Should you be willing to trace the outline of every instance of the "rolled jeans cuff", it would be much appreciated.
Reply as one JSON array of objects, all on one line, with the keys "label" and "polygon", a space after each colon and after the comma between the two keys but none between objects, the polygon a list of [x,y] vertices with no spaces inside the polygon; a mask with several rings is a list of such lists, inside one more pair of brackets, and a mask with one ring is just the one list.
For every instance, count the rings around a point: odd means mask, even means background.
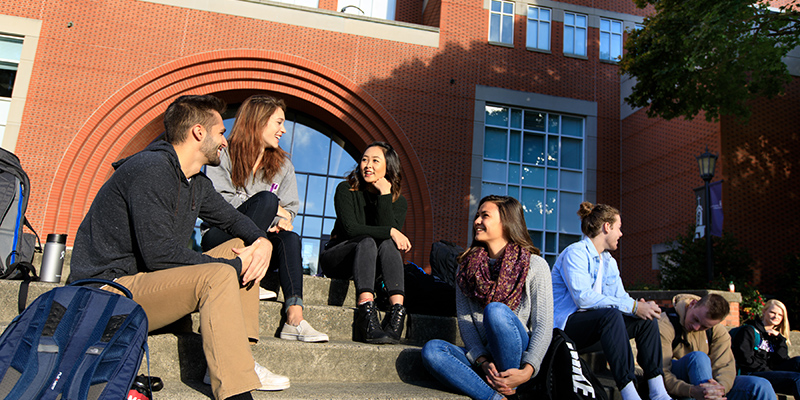
[{"label": "rolled jeans cuff", "polygon": [[292,296],[285,300],[284,307],[284,311],[287,311],[290,306],[298,305],[302,307],[303,307],[303,299],[297,296]]}]

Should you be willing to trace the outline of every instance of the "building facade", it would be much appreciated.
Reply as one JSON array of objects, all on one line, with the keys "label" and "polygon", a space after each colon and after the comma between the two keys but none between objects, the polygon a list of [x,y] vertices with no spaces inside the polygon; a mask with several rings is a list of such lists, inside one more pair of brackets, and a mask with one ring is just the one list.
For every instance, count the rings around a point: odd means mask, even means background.
[{"label": "building facade", "polygon": [[[67,0],[59,2],[22,0],[0,3],[0,63],[14,81],[11,91],[0,88],[2,146],[16,153],[31,177],[32,191],[28,217],[40,233],[67,233],[71,241],[97,190],[112,172],[110,163],[142,149],[162,132],[162,115],[168,104],[181,94],[217,94],[234,108],[252,93],[270,93],[287,100],[292,128],[281,145],[293,155],[304,204],[294,228],[304,237],[304,261],[313,273],[319,248],[335,217],[329,200],[334,186],[372,140],[386,140],[398,150],[404,171],[403,193],[410,203],[404,230],[414,245],[407,259],[425,267],[432,242],[443,239],[467,246],[476,202],[486,194],[510,194],[523,201],[529,232],[551,265],[561,248],[581,237],[576,210],[582,200],[611,204],[622,209],[625,236],[618,253],[625,282],[654,282],[653,247],[680,232],[695,219],[692,189],[702,185],[694,159],[706,146],[722,155],[716,175],[724,180],[725,224],[755,256],[759,268],[772,268],[783,255],[796,250],[797,241],[787,228],[799,219],[783,215],[787,203],[797,205],[798,182],[790,177],[800,151],[792,116],[799,110],[797,78],[784,98],[753,105],[761,111],[747,127],[725,118],[721,122],[648,120],[642,110],[630,110],[622,100],[631,84],[617,72],[626,32],[637,27],[648,13],[626,0],[604,2],[535,0],[516,2],[501,0],[250,0]],[[753,233],[753,215],[763,230]]]}]

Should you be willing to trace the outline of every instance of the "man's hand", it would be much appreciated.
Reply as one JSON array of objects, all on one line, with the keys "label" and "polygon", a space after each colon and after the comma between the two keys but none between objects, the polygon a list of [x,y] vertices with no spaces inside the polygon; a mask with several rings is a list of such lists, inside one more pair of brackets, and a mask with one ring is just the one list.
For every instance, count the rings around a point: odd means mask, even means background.
[{"label": "man's hand", "polygon": [[264,277],[269,266],[272,250],[272,244],[268,239],[261,237],[254,242],[249,246],[242,248],[233,248],[232,251],[241,259],[242,265],[242,284],[245,285],[252,281],[257,285],[259,284],[261,279]]},{"label": "man's hand", "polygon": [[691,397],[697,400],[725,400],[725,387],[712,379],[707,382],[699,385],[691,386],[690,393]]},{"label": "man's hand", "polygon": [[644,299],[640,299],[637,303],[637,307],[635,315],[640,318],[650,320],[655,319],[659,319],[661,314],[661,308],[653,301],[645,301]]}]

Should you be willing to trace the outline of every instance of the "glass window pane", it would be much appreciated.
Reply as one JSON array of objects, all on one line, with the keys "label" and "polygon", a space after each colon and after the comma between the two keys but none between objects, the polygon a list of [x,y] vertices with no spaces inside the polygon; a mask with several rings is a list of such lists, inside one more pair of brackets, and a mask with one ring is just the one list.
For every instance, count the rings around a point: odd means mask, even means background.
[{"label": "glass window pane", "polygon": [[575,21],[575,15],[570,13],[565,13],[565,17],[564,23],[567,25],[574,25]]},{"label": "glass window pane", "polygon": [[538,43],[538,48],[545,50],[550,50],[550,24],[547,22],[539,22]]},{"label": "glass window pane", "polygon": [[327,180],[327,186],[325,200],[325,208],[324,215],[330,217],[335,217],[336,215],[334,204],[334,200],[335,190],[338,185],[342,180],[337,177],[329,177]]},{"label": "glass window pane", "polygon": [[586,29],[577,29],[575,33],[575,54],[582,55],[586,55]]},{"label": "glass window pane", "polygon": [[[292,149],[293,137],[294,139],[295,122],[288,119],[283,123],[286,131],[281,138],[279,145],[282,149],[286,151],[290,155],[290,159],[293,159]],[[227,130],[226,135],[227,135],[231,132],[232,124],[235,119],[231,119],[231,126],[229,127],[226,125]]]},{"label": "glass window pane", "polygon": [[508,188],[507,196],[510,196],[519,199],[520,195],[519,190],[519,186],[511,185],[509,185]]},{"label": "glass window pane", "polygon": [[485,181],[502,182],[506,182],[506,164],[502,163],[487,161],[483,162],[482,176]]},{"label": "glass window pane", "polygon": [[17,73],[16,65],[13,69],[8,69],[0,68],[0,97],[11,98],[12,96],[13,88]]},{"label": "glass window pane", "polygon": [[599,52],[600,54],[600,58],[606,60],[610,59],[610,34],[606,32],[600,32],[600,48]]},{"label": "glass window pane", "polygon": [[549,188],[558,189],[558,175],[559,171],[556,169],[548,169],[547,172],[547,187]]},{"label": "glass window pane", "polygon": [[545,184],[545,169],[543,168],[527,166],[522,166],[522,185],[543,187]]},{"label": "glass window pane", "polygon": [[319,239],[303,238],[302,243],[302,256],[304,272],[306,272],[311,275],[316,275],[318,271],[318,258],[320,251],[320,243]]},{"label": "glass window pane", "polygon": [[581,236],[579,235],[574,235],[560,234],[559,237],[559,247],[558,249],[559,253],[563,251],[566,247],[573,243],[577,242],[581,240]]},{"label": "glass window pane", "polygon": [[3,61],[19,63],[21,58],[21,53],[23,44],[23,40],[19,38],[15,38],[4,36],[0,36],[0,57]]},{"label": "glass window pane", "polygon": [[622,23],[619,21],[612,21],[612,32],[615,33],[621,34],[622,32]]},{"label": "glass window pane", "polygon": [[583,137],[583,120],[584,119],[564,116],[562,118],[562,135],[565,135],[577,137]]},{"label": "glass window pane", "polygon": [[298,173],[297,172],[296,177],[298,190],[299,202],[298,214],[301,214],[305,212],[305,200],[307,175]]},{"label": "glass window pane", "polygon": [[528,231],[531,239],[534,245],[535,246],[540,249],[543,249],[543,243],[542,245],[543,236],[543,232],[539,231]]},{"label": "glass window pane", "polygon": [[544,201],[544,190],[527,188],[521,188],[522,194],[520,201],[522,205],[528,230],[539,230],[543,229],[543,214],[545,206]]},{"label": "glass window pane", "polygon": [[314,217],[306,216],[304,219],[303,232],[303,236],[319,238],[322,233],[322,225],[323,219],[318,217]]},{"label": "glass window pane", "polygon": [[294,220],[292,224],[293,224],[293,228],[292,231],[297,233],[302,236],[302,231],[303,221],[304,217],[301,215],[297,215]]},{"label": "glass window pane", "polygon": [[508,126],[508,114],[509,110],[505,107],[487,106],[485,108],[485,114],[486,124],[499,126],[506,127]]},{"label": "glass window pane", "polygon": [[562,170],[560,174],[560,189],[565,190],[578,191],[582,191],[582,179],[583,175],[579,172],[575,172],[567,171]]},{"label": "glass window pane", "polygon": [[536,20],[532,20],[528,19],[527,24],[526,47],[534,48],[538,47],[538,23]]},{"label": "glass window pane", "polygon": [[556,255],[545,255],[544,258],[551,270],[555,264],[557,257]]},{"label": "glass window pane", "polygon": [[525,111],[524,130],[531,130],[543,132],[545,131],[545,114],[540,112],[529,111]]},{"label": "glass window pane", "polygon": [[323,134],[313,129],[300,124],[296,124],[294,139],[292,161],[296,170],[300,172],[307,172],[323,174],[327,173],[329,151],[331,140]]},{"label": "glass window pane", "polygon": [[514,3],[510,2],[503,2],[503,13],[508,14],[513,14],[513,7]]},{"label": "glass window pane", "polygon": [[586,28],[587,24],[587,17],[584,15],[576,15],[575,20],[575,25],[579,27]]},{"label": "glass window pane", "polygon": [[582,169],[583,152],[582,151],[582,140],[566,138],[562,138],[562,145],[561,166],[567,168]]},{"label": "glass window pane", "polygon": [[555,233],[548,233],[550,232],[546,233],[544,251],[548,253],[556,253],[557,251],[557,234]]},{"label": "glass window pane", "polygon": [[333,229],[335,223],[335,219],[333,218],[325,218],[323,224],[322,234],[325,235],[330,235]]},{"label": "glass window pane", "polygon": [[340,177],[344,177],[355,168],[357,164],[355,159],[348,154],[344,149],[334,142],[331,146],[330,166],[329,175]]},{"label": "glass window pane", "polygon": [[576,213],[582,200],[582,196],[579,194],[561,192],[561,211],[559,217],[559,231],[567,233],[580,234],[581,230],[580,219]]},{"label": "glass window pane", "polygon": [[502,39],[502,43],[513,43],[513,16],[503,16]]},{"label": "glass window pane", "polygon": [[490,195],[495,195],[506,196],[506,190],[505,185],[487,183],[483,182],[482,185],[482,189],[481,198]]},{"label": "glass window pane", "polygon": [[543,21],[550,21],[550,10],[548,9],[541,9],[540,12],[540,17],[539,19]]},{"label": "glass window pane", "polygon": [[485,129],[484,144],[484,157],[503,160],[506,160],[506,152],[507,130],[505,129],[486,127]]},{"label": "glass window pane", "polygon": [[558,166],[559,150],[559,143],[558,136],[550,135],[548,137],[548,153],[547,164],[553,166]]},{"label": "glass window pane", "polygon": [[497,14],[491,14],[490,17],[489,41],[496,42],[500,42],[500,25],[501,15]]},{"label": "glass window pane", "polygon": [[552,230],[554,231],[558,229],[558,216],[557,212],[558,208],[558,191],[547,190],[545,221],[545,226],[547,230]]},{"label": "glass window pane", "polygon": [[539,9],[535,7],[528,7],[528,18],[535,19],[539,18],[538,17],[538,15]]},{"label": "glass window pane", "polygon": [[510,135],[509,154],[509,161],[515,161],[519,162],[521,157],[521,133],[518,131],[511,131]]},{"label": "glass window pane", "polygon": [[[7,99],[0,99],[0,125],[7,125],[9,109],[10,109],[10,101]],[[2,86],[2,83],[0,83],[0,86]],[[1,74],[0,74],[1,77],[3,75]]]},{"label": "glass window pane", "polygon": [[621,59],[622,38],[621,35],[615,35],[617,34],[611,36],[610,53],[610,58],[613,60],[617,60]]},{"label": "glass window pane", "polygon": [[544,135],[532,134],[525,133],[524,137],[523,148],[523,162],[538,165],[544,165],[545,160],[544,157],[544,144],[545,139]]},{"label": "glass window pane", "polygon": [[305,214],[319,215],[323,215],[324,200],[326,193],[325,187],[326,181],[325,177],[310,175],[308,178],[308,183],[305,210]]},{"label": "glass window pane", "polygon": [[520,166],[517,164],[509,164],[508,167],[508,183],[514,183],[519,184],[520,178]]},{"label": "glass window pane", "polygon": [[491,3],[491,11],[495,12],[499,12],[501,11],[501,7],[502,5],[500,1],[495,1],[493,0]]},{"label": "glass window pane", "polygon": [[559,115],[551,114],[549,114],[548,119],[548,132],[551,133],[558,133],[560,117]]},{"label": "glass window pane", "polygon": [[521,128],[522,112],[522,110],[518,109],[512,109],[511,112],[511,127],[513,128],[517,128],[517,129]]},{"label": "glass window pane", "polygon": [[564,31],[564,42],[563,49],[564,53],[569,54],[575,54],[574,41],[574,37],[575,35],[574,28],[569,26],[565,26]]}]

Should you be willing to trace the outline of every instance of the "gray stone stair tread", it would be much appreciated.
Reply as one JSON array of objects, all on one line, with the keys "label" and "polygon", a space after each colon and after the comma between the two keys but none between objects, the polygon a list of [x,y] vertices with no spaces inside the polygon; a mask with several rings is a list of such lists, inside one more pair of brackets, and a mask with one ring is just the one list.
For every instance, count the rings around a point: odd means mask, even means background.
[{"label": "gray stone stair tread", "polygon": [[[436,399],[449,400],[459,400],[468,399],[468,397],[444,391],[442,387],[430,382],[414,383],[393,382],[351,383],[293,383],[290,388],[282,391],[256,391],[252,392],[254,399],[278,399],[282,400],[295,399],[302,400],[319,399],[344,400],[369,399],[380,400],[387,399],[418,400]],[[163,390],[154,393],[154,400],[172,400],[176,399],[201,400],[212,398],[210,386],[197,382],[166,381]]]}]

